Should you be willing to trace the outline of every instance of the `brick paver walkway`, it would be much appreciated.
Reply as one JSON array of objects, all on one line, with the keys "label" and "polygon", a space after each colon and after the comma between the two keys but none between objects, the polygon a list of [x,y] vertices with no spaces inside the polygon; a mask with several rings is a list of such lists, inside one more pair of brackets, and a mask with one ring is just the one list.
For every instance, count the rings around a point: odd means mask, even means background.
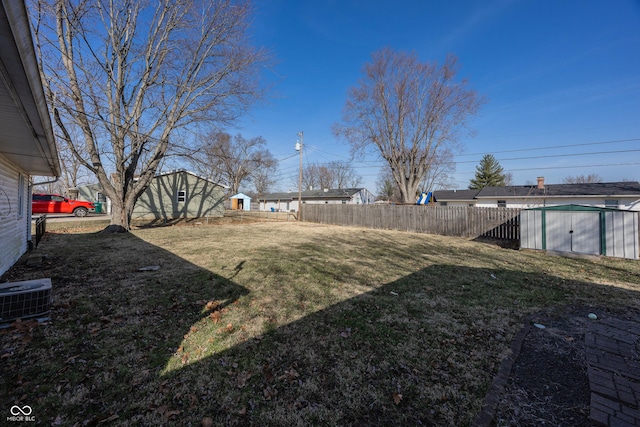
[{"label": "brick paver walkway", "polygon": [[588,330],[585,334],[585,342],[588,371],[591,393],[591,403],[590,416],[592,420],[607,426],[633,427],[640,427],[640,323],[611,318],[591,322]]}]

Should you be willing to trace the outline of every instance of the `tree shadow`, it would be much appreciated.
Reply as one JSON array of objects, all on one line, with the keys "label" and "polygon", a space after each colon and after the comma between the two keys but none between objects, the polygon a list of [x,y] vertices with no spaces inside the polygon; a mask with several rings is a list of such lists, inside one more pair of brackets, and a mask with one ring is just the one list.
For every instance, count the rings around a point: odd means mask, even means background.
[{"label": "tree shadow", "polygon": [[223,215],[224,191],[221,186],[185,171],[179,171],[155,177],[153,181],[137,201],[132,216],[133,220],[140,219],[151,220],[166,225],[182,218],[199,218],[209,216],[218,217]]},{"label": "tree shadow", "polygon": [[[3,374],[0,380],[0,401],[31,406],[37,421],[44,424],[67,425],[95,425],[119,413],[127,412],[130,418],[119,421],[123,425],[141,425],[136,419],[154,409],[155,399],[136,390],[162,387],[159,375],[194,323],[216,311],[223,311],[249,291],[228,278],[211,272],[131,234],[96,234],[50,234],[39,250],[46,255],[44,263],[37,267],[27,266],[26,256],[3,276],[3,280],[16,281],[50,277],[52,282],[53,305],[49,321],[40,324],[37,320],[18,321],[0,331],[0,354],[3,366]],[[130,403],[122,400],[129,396],[144,409],[134,414],[126,410]],[[161,267],[156,270],[143,268],[151,265]],[[229,265],[232,275],[236,266]]]},{"label": "tree shadow", "polygon": [[[579,300],[597,306],[606,292],[610,310],[623,310],[639,298],[637,292],[585,282],[571,281],[544,272],[527,274],[517,270],[462,267],[453,263],[424,267],[399,279],[309,314],[302,310],[296,321],[286,324],[266,323],[258,334],[247,333],[243,326],[257,320],[263,309],[252,305],[248,289],[232,281],[245,267],[245,259],[222,267],[227,276],[214,273],[132,235],[60,235],[47,241],[48,261],[41,269],[15,269],[10,273],[25,279],[52,277],[55,301],[50,324],[28,327],[24,334],[17,326],[0,335],[4,375],[0,381],[0,401],[32,406],[38,421],[58,425],[111,423],[115,425],[207,425],[209,418],[214,425],[469,425],[481,408],[483,398],[522,321],[536,309]],[[320,257],[305,259],[317,273],[335,274]],[[284,285],[276,293],[280,299],[295,298]],[[245,324],[231,324],[228,319],[235,313]],[[158,271],[137,271],[147,265],[160,265]]]},{"label": "tree shadow", "polygon": [[[481,409],[484,397],[503,358],[508,355],[511,342],[527,316],[543,307],[579,302],[593,311],[604,309],[629,313],[622,303],[638,297],[636,292],[586,282],[570,281],[544,273],[534,274],[510,270],[461,267],[456,265],[433,265],[372,290],[246,340],[231,348],[167,372],[163,375],[178,396],[184,397],[190,389],[202,397],[194,407],[184,398],[172,400],[171,407],[194,422],[210,416],[219,425],[470,425]],[[598,298],[605,292],[617,295],[615,304],[603,306]],[[158,415],[152,422],[162,422]]]}]

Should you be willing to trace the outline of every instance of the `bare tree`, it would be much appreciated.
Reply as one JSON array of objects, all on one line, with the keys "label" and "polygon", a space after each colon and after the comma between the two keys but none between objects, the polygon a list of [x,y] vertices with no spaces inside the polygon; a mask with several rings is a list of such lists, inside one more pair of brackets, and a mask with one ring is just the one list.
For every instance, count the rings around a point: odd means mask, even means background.
[{"label": "bare tree", "polygon": [[453,159],[454,155],[451,150],[444,148],[436,154],[434,159],[427,171],[419,186],[419,190],[428,192],[436,189],[445,190],[454,187],[451,176],[456,171],[456,165]]},{"label": "bare tree", "polygon": [[233,137],[226,132],[212,131],[206,138],[201,148],[194,156],[196,169],[202,174],[215,181],[222,182],[229,186],[229,191],[231,195],[238,193],[240,186],[245,182],[250,181],[257,171],[261,169],[267,170],[275,166],[275,160],[269,151],[265,148],[266,142],[262,136],[247,139],[240,134]]},{"label": "bare tree", "polygon": [[390,202],[400,202],[400,197],[399,190],[394,178],[389,167],[385,166],[386,167],[381,168],[380,172],[378,176],[377,183],[378,198],[385,201]]},{"label": "bare tree", "polygon": [[333,189],[354,188],[361,184],[362,180],[361,176],[357,175],[351,164],[341,161],[334,161],[324,164],[317,163],[304,166],[302,171],[303,189],[307,190],[314,189]]},{"label": "bare tree", "polygon": [[[316,189],[320,188],[319,175],[319,165],[314,163],[305,165],[302,170],[302,191],[307,190]],[[298,187],[298,177],[296,176],[293,180]]]},{"label": "bare tree", "polygon": [[332,161],[327,166],[330,171],[331,171],[334,178],[334,183],[333,188],[341,189],[346,188],[354,188],[359,186],[362,181],[362,177],[356,174],[351,164],[343,161]]},{"label": "bare tree", "polygon": [[[175,132],[197,122],[229,123],[239,116],[261,95],[257,79],[259,67],[266,58],[265,53],[249,45],[247,36],[251,7],[249,0],[161,0],[150,2],[123,0],[100,1],[52,0],[33,0],[34,19],[33,28],[43,73],[43,80],[58,134],[80,162],[96,176],[105,193],[112,200],[112,229],[128,231],[134,204],[150,183],[168,150],[177,145]],[[76,129],[82,138],[72,138]]]},{"label": "bare tree", "polygon": [[268,193],[276,182],[274,177],[278,167],[278,163],[277,161],[270,152],[265,150],[263,154],[260,163],[254,168],[250,178],[257,196],[260,197]]},{"label": "bare tree", "polygon": [[601,183],[602,179],[599,175],[595,174],[588,174],[590,175],[568,176],[563,179],[563,183],[568,184],[574,184],[595,183]]},{"label": "bare tree", "polygon": [[456,81],[457,61],[454,56],[448,56],[443,64],[420,62],[415,54],[394,51],[387,48],[372,54],[372,62],[365,64],[359,86],[351,89],[344,108],[342,123],[334,126],[334,133],[350,142],[353,154],[374,151],[389,164],[403,202],[409,203],[414,201],[422,181],[446,149],[455,154],[459,148],[458,141],[470,115],[475,114],[484,101],[475,91],[469,88],[466,80]]}]

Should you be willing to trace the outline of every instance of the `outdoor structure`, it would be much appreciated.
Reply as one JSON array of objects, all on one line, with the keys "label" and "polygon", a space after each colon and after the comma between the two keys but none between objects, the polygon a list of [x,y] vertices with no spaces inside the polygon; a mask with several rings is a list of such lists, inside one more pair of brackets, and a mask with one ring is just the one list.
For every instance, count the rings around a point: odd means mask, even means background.
[{"label": "outdoor structure", "polygon": [[251,207],[251,197],[248,196],[242,193],[239,193],[230,197],[230,208],[233,210],[239,210],[250,211]]},{"label": "outdoor structure", "polygon": [[0,275],[7,271],[27,250],[31,241],[31,192],[33,176],[45,176],[56,177],[60,176],[60,165],[49,114],[45,99],[32,40],[27,12],[23,1],[2,0],[0,8],[0,91],[0,181],[0,241],[2,245],[0,252]]},{"label": "outdoor structure", "polygon": [[220,185],[186,170],[177,170],[155,176],[150,185],[138,199],[133,210],[132,219],[162,219],[167,220],[180,218],[219,217],[224,216],[224,194],[227,187]]},{"label": "outdoor structure", "polygon": [[100,184],[94,183],[95,184],[90,184],[78,186],[74,188],[70,188],[69,191],[70,198],[78,200],[82,200],[92,202],[106,202],[106,197],[102,190]]},{"label": "outdoor structure", "polygon": [[102,191],[100,184],[97,183],[93,184],[89,184],[75,187],[68,190],[71,199],[86,201],[94,203],[95,207],[95,213],[103,213],[110,212],[110,201]]},{"label": "outdoor structure", "polygon": [[606,208],[640,211],[640,182],[625,182],[566,184],[545,184],[543,177],[539,177],[536,185],[493,187],[486,187],[480,190],[435,191],[434,194],[440,206],[463,206],[519,208],[524,209],[549,206],[555,206],[572,204]]},{"label": "outdoor structure", "polygon": [[574,205],[566,205],[521,210],[520,217],[521,248],[595,255],[601,255],[631,259],[639,259],[639,242],[638,221],[640,213],[636,211],[613,209]]},{"label": "outdoor structure", "polygon": [[[308,190],[301,193],[302,204],[341,204],[358,205],[373,204],[375,201],[375,196],[365,188],[349,188],[347,189],[338,189]],[[298,211],[298,192],[286,192],[284,193],[272,193],[259,198],[260,211]]]},{"label": "outdoor structure", "polygon": [[432,202],[436,202],[436,200],[433,196],[432,192],[425,193],[427,192],[424,192],[419,195],[417,200],[416,203],[418,205],[427,205]]},{"label": "outdoor structure", "polygon": [[476,203],[475,196],[478,194],[479,190],[441,190],[437,191],[434,191],[435,198],[439,206],[468,207],[473,207]]}]

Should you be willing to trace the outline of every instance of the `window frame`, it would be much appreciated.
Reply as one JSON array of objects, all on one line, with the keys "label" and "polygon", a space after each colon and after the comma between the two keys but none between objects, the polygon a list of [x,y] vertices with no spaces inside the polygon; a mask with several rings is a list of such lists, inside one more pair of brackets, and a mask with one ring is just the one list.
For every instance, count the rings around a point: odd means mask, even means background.
[{"label": "window frame", "polygon": [[25,195],[25,177],[22,173],[18,173],[18,191],[17,198],[18,196],[17,216],[18,220],[23,217],[25,211],[24,206],[26,198]]}]

